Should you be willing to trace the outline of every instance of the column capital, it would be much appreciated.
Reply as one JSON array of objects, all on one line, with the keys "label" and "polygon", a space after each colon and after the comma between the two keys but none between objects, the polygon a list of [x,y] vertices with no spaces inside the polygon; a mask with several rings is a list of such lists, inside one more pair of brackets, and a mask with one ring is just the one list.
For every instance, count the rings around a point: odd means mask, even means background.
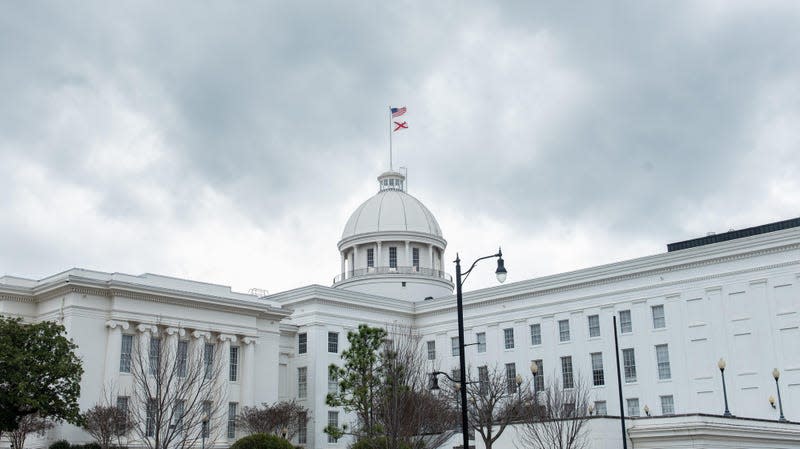
[{"label": "column capital", "polygon": [[171,336],[176,334],[180,337],[184,337],[186,333],[185,329],[176,327],[168,327],[164,330],[168,336]]},{"label": "column capital", "polygon": [[246,336],[242,338],[242,343],[246,345],[255,345],[259,342],[257,337]]},{"label": "column capital", "polygon": [[196,339],[200,339],[211,340],[211,333],[207,331],[204,331],[196,330],[191,333],[192,337]]},{"label": "column capital", "polygon": [[229,334],[220,334],[217,339],[221,342],[225,342],[236,343],[238,339],[235,335]]},{"label": "column capital", "polygon": [[116,329],[118,326],[121,330],[125,330],[129,329],[130,325],[127,321],[110,320],[106,321],[105,326],[111,329]]},{"label": "column capital", "polygon": [[158,330],[157,326],[148,324],[139,324],[136,326],[136,330],[141,333],[146,333],[148,332],[152,334],[156,334]]}]

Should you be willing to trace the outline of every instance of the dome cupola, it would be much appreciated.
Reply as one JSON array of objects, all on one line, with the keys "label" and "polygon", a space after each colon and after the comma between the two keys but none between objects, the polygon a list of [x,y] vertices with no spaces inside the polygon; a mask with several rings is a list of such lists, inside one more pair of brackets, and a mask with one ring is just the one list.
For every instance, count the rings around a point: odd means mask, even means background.
[{"label": "dome cupola", "polygon": [[345,226],[338,246],[341,256],[341,274],[334,279],[334,287],[357,290],[378,295],[410,300],[418,300],[451,294],[453,287],[452,278],[443,271],[443,260],[446,244],[438,223],[433,215],[421,202],[406,191],[406,177],[401,173],[389,171],[378,176],[379,192],[363,203],[352,213]]}]

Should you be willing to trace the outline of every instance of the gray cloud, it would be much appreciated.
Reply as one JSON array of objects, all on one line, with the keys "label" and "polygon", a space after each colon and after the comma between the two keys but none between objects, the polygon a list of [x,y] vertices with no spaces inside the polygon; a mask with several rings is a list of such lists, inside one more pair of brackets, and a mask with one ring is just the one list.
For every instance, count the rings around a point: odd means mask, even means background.
[{"label": "gray cloud", "polygon": [[[793,2],[713,3],[639,3],[547,5],[526,2],[485,5],[456,3],[330,4],[325,2],[228,4],[82,4],[7,4],[0,10],[0,94],[0,161],[9,180],[0,213],[57,209],[62,219],[30,229],[21,221],[6,222],[1,240],[0,272],[40,276],[75,265],[111,270],[160,271],[195,277],[214,271],[224,280],[289,287],[313,280],[299,274],[249,271],[233,249],[229,257],[200,267],[187,259],[193,239],[213,254],[222,245],[248,245],[224,240],[223,235],[246,234],[256,248],[289,235],[313,243],[295,251],[275,246],[271,257],[319,258],[321,270],[336,271],[335,241],[350,208],[374,192],[374,177],[386,166],[387,106],[408,104],[410,129],[395,136],[397,164],[410,167],[410,188],[433,209],[493,217],[520,233],[542,229],[543,222],[597,229],[610,251],[622,241],[666,242],[707,230],[750,225],[797,215],[797,156],[800,94],[797,90],[800,11]],[[468,246],[466,224],[441,223],[453,242]],[[80,243],[105,232],[91,251]],[[33,182],[22,168],[38,170],[42,182]],[[115,239],[114,235],[149,241],[152,246]]]}]

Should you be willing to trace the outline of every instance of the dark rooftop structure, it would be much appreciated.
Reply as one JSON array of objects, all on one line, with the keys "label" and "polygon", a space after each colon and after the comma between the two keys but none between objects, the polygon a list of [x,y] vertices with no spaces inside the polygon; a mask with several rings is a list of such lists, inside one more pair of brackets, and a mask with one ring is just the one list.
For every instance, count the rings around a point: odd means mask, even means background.
[{"label": "dark rooftop structure", "polygon": [[738,230],[733,230],[723,233],[717,234],[713,234],[703,237],[672,243],[667,244],[667,248],[668,252],[686,249],[736,239],[777,231],[796,227],[800,227],[800,218],[786,220],[747,228]]}]

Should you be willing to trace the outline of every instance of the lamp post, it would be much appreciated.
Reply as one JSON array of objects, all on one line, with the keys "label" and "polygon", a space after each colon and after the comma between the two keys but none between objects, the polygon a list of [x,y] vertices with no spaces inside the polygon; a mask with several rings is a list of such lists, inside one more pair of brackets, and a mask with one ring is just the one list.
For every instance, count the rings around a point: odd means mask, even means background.
[{"label": "lamp post", "polygon": [[722,382],[725,408],[723,416],[726,417],[731,417],[734,416],[730,413],[728,403],[727,395],[725,378],[724,373],[726,367],[726,363],[724,359],[720,358],[717,365],[721,373]]},{"label": "lamp post", "polygon": [[202,449],[205,449],[205,441],[207,436],[208,430],[208,422],[209,420],[208,415],[204,414],[202,417],[201,437],[202,443]]},{"label": "lamp post", "polygon": [[463,444],[463,449],[469,449],[469,432],[467,403],[466,380],[465,343],[464,337],[463,304],[462,286],[471,272],[479,261],[491,258],[498,258],[497,263],[497,268],[495,272],[498,282],[502,283],[506,280],[507,272],[504,266],[504,262],[501,249],[497,253],[477,259],[472,263],[471,267],[462,274],[459,254],[455,260],[456,268],[457,317],[458,321],[459,353],[460,373],[460,386]]},{"label": "lamp post", "polygon": [[536,400],[536,377],[538,373],[539,369],[538,364],[534,361],[532,361],[530,367],[530,371],[532,375],[533,380],[532,384],[533,396],[534,404]]},{"label": "lamp post", "polygon": [[775,378],[777,392],[779,409],[780,413],[779,421],[783,422],[787,421],[784,415],[779,385],[780,371],[775,367],[772,373],[774,380]]}]

